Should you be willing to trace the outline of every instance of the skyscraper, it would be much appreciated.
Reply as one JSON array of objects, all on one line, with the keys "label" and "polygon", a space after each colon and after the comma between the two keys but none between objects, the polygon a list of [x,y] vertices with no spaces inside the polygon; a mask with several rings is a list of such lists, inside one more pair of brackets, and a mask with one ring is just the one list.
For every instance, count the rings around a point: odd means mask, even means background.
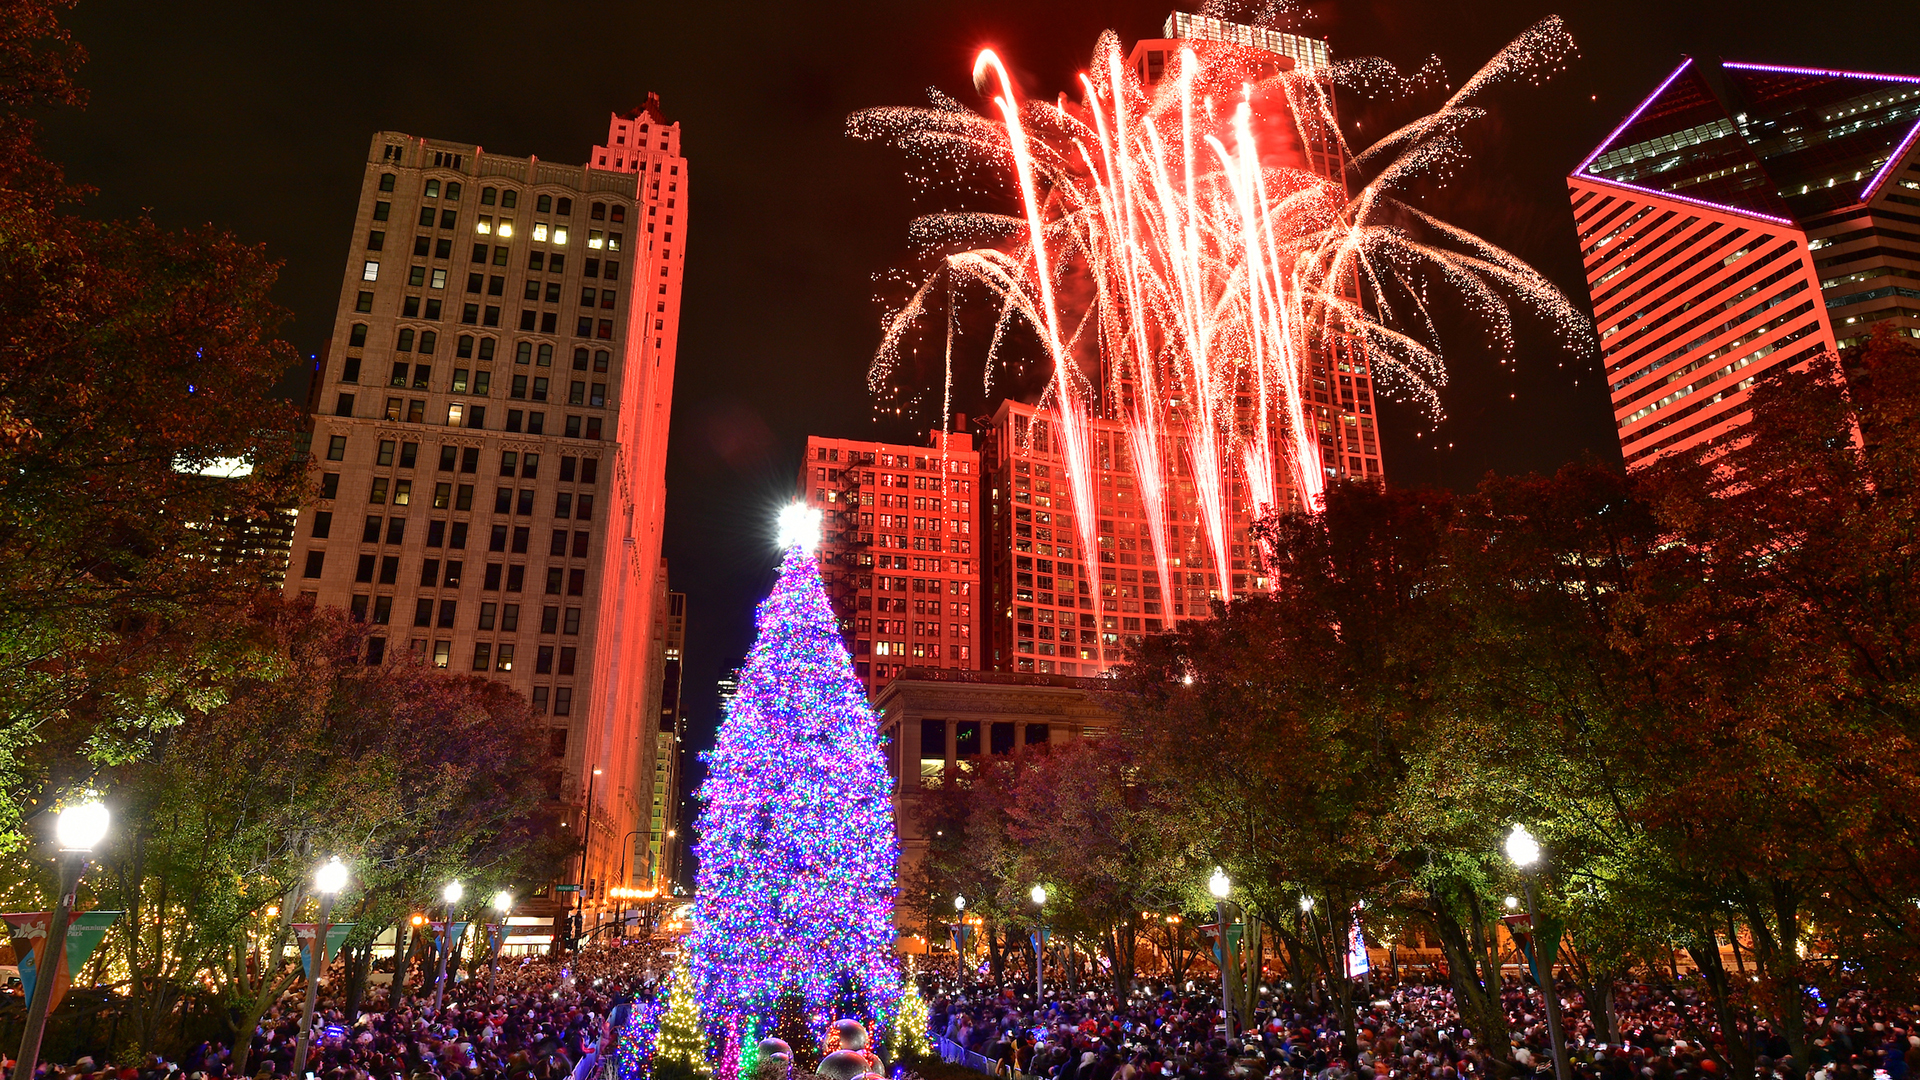
[{"label": "skyscraper", "polygon": [[1903,335],[1920,331],[1920,184],[1915,135],[1920,134],[1920,78],[1739,63],[1717,63],[1688,57],[1575,169],[1568,183],[1623,453],[1631,469],[1666,454],[1725,439],[1744,423],[1748,390],[1758,378],[1862,341],[1872,324],[1885,321]]},{"label": "skyscraper", "polygon": [[824,582],[847,637],[857,672],[871,696],[906,667],[978,670],[976,606],[981,564],[975,551],[980,460],[970,435],[935,431],[924,447],[810,436],[799,479],[800,496],[823,513],[823,535],[818,551]]},{"label": "skyscraper", "polygon": [[610,117],[607,140],[581,166],[487,153],[479,146],[381,131],[371,141],[333,334],[313,400],[319,498],[300,512],[288,588],[372,623],[367,663],[393,662],[398,656],[508,682],[549,719],[564,822],[580,838],[573,878],[591,922],[621,866],[645,869],[651,851],[629,849],[652,793],[667,598],[660,555],[663,479],[683,267],[687,170],[677,123],[667,122],[652,94],[643,108]]}]

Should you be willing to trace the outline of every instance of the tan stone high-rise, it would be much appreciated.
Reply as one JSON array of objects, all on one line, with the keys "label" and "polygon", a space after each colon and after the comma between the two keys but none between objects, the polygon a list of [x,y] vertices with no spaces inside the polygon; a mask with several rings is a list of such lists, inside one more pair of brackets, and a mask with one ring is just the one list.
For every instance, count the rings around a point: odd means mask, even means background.
[{"label": "tan stone high-rise", "polygon": [[547,894],[548,908],[579,906],[588,926],[609,910],[606,889],[649,876],[652,860],[644,822],[651,804],[668,601],[660,555],[666,446],[685,250],[687,164],[680,152],[680,133],[651,94],[645,107],[610,117],[608,136],[583,166],[492,154],[477,146],[380,131],[371,141],[334,329],[315,393],[314,447],[321,497],[300,514],[287,588],[368,619],[374,627],[369,664],[407,655],[457,672],[485,672],[523,692],[550,721],[550,746],[562,766],[563,821],[585,837],[567,880],[582,885],[577,895]]}]

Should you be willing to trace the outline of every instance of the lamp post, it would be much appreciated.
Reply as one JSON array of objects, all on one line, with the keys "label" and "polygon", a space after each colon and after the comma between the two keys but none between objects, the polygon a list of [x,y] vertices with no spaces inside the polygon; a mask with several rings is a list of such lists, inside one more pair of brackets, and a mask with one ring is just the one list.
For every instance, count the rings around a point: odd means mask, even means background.
[{"label": "lamp post", "polygon": [[1222,995],[1222,1010],[1224,1035],[1229,1041],[1234,1037],[1235,1031],[1229,974],[1230,954],[1228,936],[1228,914],[1227,899],[1231,890],[1231,881],[1222,868],[1216,865],[1208,882],[1209,891],[1216,901],[1216,916],[1218,924],[1219,961]]},{"label": "lamp post", "polygon": [[[1044,994],[1044,951],[1048,930],[1043,920],[1034,933],[1033,942],[1035,957],[1036,998],[1035,1005],[1036,1015],[1041,1008],[1041,1004]],[[1047,898],[1047,893],[1043,885],[1035,884],[1030,891],[1029,898],[1036,907],[1041,909],[1040,915],[1044,916],[1044,908]]]},{"label": "lamp post", "polygon": [[317,998],[318,981],[327,969],[327,942],[331,909],[336,896],[348,883],[349,869],[335,856],[315,872],[315,888],[319,895],[319,911],[311,953],[312,966],[308,974],[305,1001],[291,1076],[297,1080],[303,1076],[310,1051],[312,1024]]},{"label": "lamp post", "polygon": [[435,986],[433,1013],[437,1018],[442,1005],[449,957],[453,946],[453,918],[456,905],[464,894],[464,886],[456,879],[451,881],[443,888],[442,897],[445,904],[444,928]]},{"label": "lamp post", "polygon": [[[1539,954],[1537,937],[1533,937],[1533,943],[1525,948],[1536,982],[1541,988],[1547,1015],[1550,1040],[1557,1080],[1571,1080],[1561,1025],[1559,1005],[1553,975],[1553,956],[1546,957],[1544,964]],[[1537,904],[1532,870],[1540,863],[1542,854],[1539,844],[1524,825],[1516,823],[1505,842],[1506,853],[1521,873],[1528,921],[1531,926],[1537,919]]]},{"label": "lamp post", "polygon": [[584,913],[591,847],[593,800],[597,777],[602,775],[603,769],[594,766],[590,772],[586,793],[585,808],[580,837],[581,860],[580,873],[575,894],[575,912],[572,938],[576,949],[584,928]]},{"label": "lamp post", "polygon": [[57,977],[60,968],[77,888],[91,849],[103,839],[112,819],[106,805],[91,795],[86,800],[64,808],[55,820],[55,834],[58,845],[58,896],[47,931],[47,940],[40,963],[13,1076],[32,1080]]},{"label": "lamp post", "polygon": [[[1321,953],[1322,959],[1326,961],[1325,952],[1318,937],[1317,924],[1313,918],[1315,902],[1312,896],[1304,894],[1299,899],[1299,907],[1314,943],[1315,950]],[[1310,978],[1309,991],[1311,1000],[1317,1005],[1319,1001],[1320,982]]]},{"label": "lamp post", "polygon": [[966,897],[954,893],[954,982],[960,983],[960,990],[966,990]]},{"label": "lamp post", "polygon": [[500,930],[493,943],[490,958],[489,981],[489,999],[494,996],[497,980],[497,974],[500,951],[506,934],[506,920],[514,905],[514,897],[505,890],[500,890],[493,896],[491,904],[500,921]]}]

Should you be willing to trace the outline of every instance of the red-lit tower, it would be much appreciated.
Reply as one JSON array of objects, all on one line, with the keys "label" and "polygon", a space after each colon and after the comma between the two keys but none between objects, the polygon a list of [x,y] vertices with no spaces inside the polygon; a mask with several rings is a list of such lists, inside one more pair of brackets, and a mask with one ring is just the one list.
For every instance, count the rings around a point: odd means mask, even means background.
[{"label": "red-lit tower", "polygon": [[823,535],[818,549],[822,573],[860,677],[871,697],[906,668],[979,670],[976,636],[980,564],[975,548],[980,492],[980,457],[969,434],[934,431],[924,446],[810,436],[798,479],[800,496],[823,513]]},{"label": "red-lit tower", "polygon": [[[1163,463],[1165,551],[1155,546],[1123,424],[1096,416],[1088,424],[1097,468],[1093,507],[1074,507],[1055,416],[1032,406],[1006,401],[995,413],[981,452],[987,480],[982,521],[988,594],[984,666],[998,670],[1084,677],[1104,673],[1147,634],[1170,629],[1178,620],[1208,616],[1211,602],[1269,587],[1248,532],[1256,511],[1243,476],[1232,479],[1226,567],[1209,556],[1188,463],[1175,454]],[[1334,332],[1308,356],[1315,433],[1326,478],[1378,478],[1383,476],[1372,381],[1365,354],[1349,336]],[[1312,75],[1327,71],[1333,61],[1327,41],[1177,11],[1167,18],[1161,38],[1137,41],[1127,61],[1142,81],[1151,85],[1175,72],[1180,49],[1232,48],[1270,56],[1270,73],[1289,71]],[[1297,118],[1301,167],[1344,184],[1344,161],[1330,129],[1335,117],[1330,97],[1322,115]],[[1088,560],[1072,522],[1082,512],[1096,520],[1099,550]],[[1164,584],[1157,568],[1162,559],[1169,567]],[[1097,563],[1097,579],[1088,578],[1089,561]]]},{"label": "red-lit tower", "polygon": [[643,812],[652,802],[669,615],[661,542],[665,463],[684,259],[687,168],[679,131],[651,94],[643,108],[610,116],[607,140],[580,166],[491,153],[475,145],[384,131],[372,137],[332,336],[312,394],[318,498],[299,514],[288,590],[349,611],[373,626],[367,663],[386,663],[399,653],[448,670],[486,674],[517,689],[549,720],[559,818],[578,840],[567,880],[582,884],[579,896],[546,896],[540,903],[577,909],[589,926],[609,912],[607,891],[646,880],[656,867]]},{"label": "red-lit tower", "polygon": [[1751,64],[1717,63],[1688,58],[1569,176],[1569,189],[1623,454],[1629,468],[1644,467],[1659,456],[1726,439],[1743,425],[1749,388],[1767,373],[1803,365],[1818,354],[1860,343],[1872,324],[1888,320],[1898,333],[1920,336],[1920,189],[1915,142],[1920,130],[1920,78]]}]

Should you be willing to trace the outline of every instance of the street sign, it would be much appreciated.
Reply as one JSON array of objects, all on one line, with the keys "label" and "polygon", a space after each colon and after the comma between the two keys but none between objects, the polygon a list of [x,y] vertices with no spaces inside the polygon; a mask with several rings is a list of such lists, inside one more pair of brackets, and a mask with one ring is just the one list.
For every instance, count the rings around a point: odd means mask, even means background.
[{"label": "street sign", "polygon": [[580,884],[560,884],[555,886],[555,892],[577,892],[581,890]]}]

